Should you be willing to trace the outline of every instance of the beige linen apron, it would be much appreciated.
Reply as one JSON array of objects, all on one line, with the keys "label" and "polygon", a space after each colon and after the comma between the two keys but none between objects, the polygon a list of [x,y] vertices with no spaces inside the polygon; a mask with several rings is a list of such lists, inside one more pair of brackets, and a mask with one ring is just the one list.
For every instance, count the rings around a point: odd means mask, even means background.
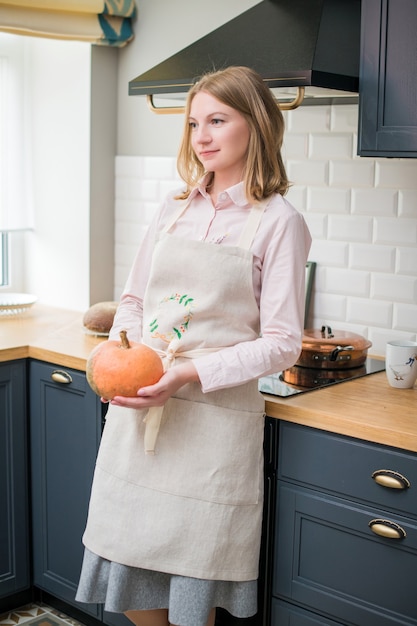
[{"label": "beige linen apron", "polygon": [[[144,423],[147,411],[110,406],[97,460],[87,525],[83,540],[89,550],[107,559],[132,566],[198,578],[240,581],[257,579],[263,503],[263,447],[264,401],[257,388],[257,380],[246,384],[203,394],[198,383],[185,384],[163,407],[161,423],[152,424],[152,411]],[[143,341],[164,355],[166,361],[180,363],[199,354],[256,339],[259,335],[259,312],[253,291],[251,245],[264,209],[264,203],[251,209],[238,246],[227,246],[181,239],[164,232],[156,244],[144,306]],[[144,453],[145,430],[155,447],[155,455]],[[167,232],[188,206],[184,205],[166,228]]]}]

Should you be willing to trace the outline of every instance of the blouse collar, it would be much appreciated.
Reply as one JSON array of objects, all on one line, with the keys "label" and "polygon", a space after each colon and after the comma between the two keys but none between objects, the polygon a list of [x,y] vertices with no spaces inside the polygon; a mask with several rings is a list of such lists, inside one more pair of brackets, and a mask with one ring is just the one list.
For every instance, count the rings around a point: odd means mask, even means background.
[{"label": "blouse collar", "polygon": [[[235,205],[243,207],[246,206],[251,206],[246,197],[243,180],[242,181],[226,189],[218,196],[221,200],[224,193],[223,201],[227,195]],[[201,194],[204,198],[209,199],[209,195],[206,189],[208,180],[210,177],[210,173],[206,173],[200,180],[196,187],[192,189],[189,198],[193,199],[197,194]]]}]

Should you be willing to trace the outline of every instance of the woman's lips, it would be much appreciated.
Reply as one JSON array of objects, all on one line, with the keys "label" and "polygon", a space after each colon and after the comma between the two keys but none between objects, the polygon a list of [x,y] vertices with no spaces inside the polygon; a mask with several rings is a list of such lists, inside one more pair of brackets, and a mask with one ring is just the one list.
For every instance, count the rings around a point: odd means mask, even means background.
[{"label": "woman's lips", "polygon": [[200,152],[200,157],[205,158],[209,157],[215,154],[217,154],[218,150],[211,150],[209,151],[204,151]]}]

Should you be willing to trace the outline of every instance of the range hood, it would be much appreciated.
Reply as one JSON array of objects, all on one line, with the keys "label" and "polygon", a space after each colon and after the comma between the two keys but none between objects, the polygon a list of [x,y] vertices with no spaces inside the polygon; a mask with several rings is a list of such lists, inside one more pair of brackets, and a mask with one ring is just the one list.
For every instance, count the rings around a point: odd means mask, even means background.
[{"label": "range hood", "polygon": [[281,91],[288,92],[289,99],[294,88],[306,87],[306,103],[322,102],[320,97],[331,98],[354,96],[353,100],[357,99],[359,79],[360,27],[361,0],[264,0],[261,2],[129,82],[129,95],[161,96],[167,98],[183,97],[192,85],[203,73],[233,65],[244,65],[252,67],[261,75],[277,97]]}]

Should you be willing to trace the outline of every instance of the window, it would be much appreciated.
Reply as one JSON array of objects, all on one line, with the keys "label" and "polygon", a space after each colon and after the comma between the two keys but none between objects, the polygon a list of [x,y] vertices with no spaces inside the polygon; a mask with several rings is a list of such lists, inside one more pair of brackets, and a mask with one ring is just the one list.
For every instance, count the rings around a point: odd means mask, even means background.
[{"label": "window", "polygon": [[25,99],[25,38],[7,33],[0,33],[0,287],[10,286],[12,282],[11,277],[12,265],[9,261],[12,243],[10,231],[19,231],[28,229],[31,225],[31,210],[32,204],[30,178],[30,166],[26,112]]},{"label": "window", "polygon": [[8,251],[8,233],[1,233],[0,242],[0,287],[7,286],[9,283],[9,274]]}]

